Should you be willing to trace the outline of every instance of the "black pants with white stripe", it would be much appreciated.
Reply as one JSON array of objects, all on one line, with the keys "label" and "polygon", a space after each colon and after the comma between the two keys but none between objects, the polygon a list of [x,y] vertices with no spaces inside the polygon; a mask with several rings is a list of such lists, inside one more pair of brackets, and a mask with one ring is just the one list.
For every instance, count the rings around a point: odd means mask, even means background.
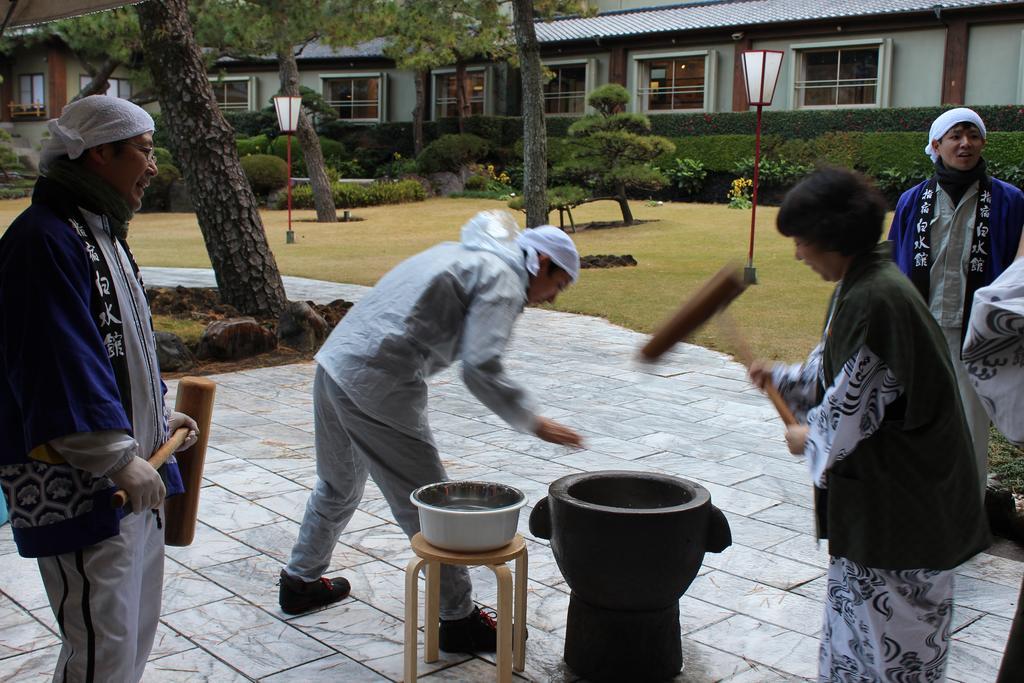
[{"label": "black pants with white stripe", "polygon": [[161,602],[164,556],[163,529],[158,527],[156,515],[147,511],[140,514],[130,514],[122,520],[119,535],[74,552],[38,559],[40,571],[62,638],[62,647],[53,679],[54,683],[136,683],[141,680],[157,629]]}]

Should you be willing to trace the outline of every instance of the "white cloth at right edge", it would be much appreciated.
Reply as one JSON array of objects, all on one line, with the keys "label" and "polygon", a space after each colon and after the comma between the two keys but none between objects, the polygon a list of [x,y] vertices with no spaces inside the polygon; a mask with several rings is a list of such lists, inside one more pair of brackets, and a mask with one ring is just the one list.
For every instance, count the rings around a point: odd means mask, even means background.
[{"label": "white cloth at right edge", "polygon": [[972,382],[997,428],[1011,441],[1024,446],[1024,258],[1019,258],[990,285],[977,290],[963,347],[963,359]]}]

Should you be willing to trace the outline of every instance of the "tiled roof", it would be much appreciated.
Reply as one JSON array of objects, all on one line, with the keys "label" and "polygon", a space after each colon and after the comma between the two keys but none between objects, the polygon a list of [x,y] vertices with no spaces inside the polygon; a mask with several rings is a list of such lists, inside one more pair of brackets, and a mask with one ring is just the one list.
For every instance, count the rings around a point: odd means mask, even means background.
[{"label": "tiled roof", "polygon": [[936,10],[1007,5],[1023,5],[1019,0],[707,0],[689,4],[610,12],[587,18],[567,18],[537,24],[537,35],[540,42],[587,40],[597,37],[613,37],[813,20],[920,12],[932,12]]},{"label": "tiled roof", "polygon": [[[307,45],[297,57],[298,61],[321,59],[368,58],[380,58],[384,56],[384,48],[388,38],[376,38],[352,47],[333,48],[318,41],[313,41]],[[226,65],[239,62],[252,63],[271,62],[276,63],[277,59],[275,55],[266,55],[243,60],[231,57],[221,57],[217,59],[217,64]]]}]

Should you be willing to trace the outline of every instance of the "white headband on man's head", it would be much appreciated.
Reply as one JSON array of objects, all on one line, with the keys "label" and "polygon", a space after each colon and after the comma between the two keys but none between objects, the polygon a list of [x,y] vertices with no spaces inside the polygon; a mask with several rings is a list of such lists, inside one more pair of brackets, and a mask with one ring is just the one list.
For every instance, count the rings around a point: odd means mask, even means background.
[{"label": "white headband on man's head", "polygon": [[940,115],[932,124],[929,133],[928,141],[924,151],[934,162],[938,160],[938,155],[931,142],[939,140],[950,130],[958,124],[963,123],[970,123],[976,126],[981,133],[983,139],[987,137],[986,128],[980,116],[974,111],[968,108],[962,107],[949,110]]},{"label": "white headband on man's head", "polygon": [[104,95],[92,95],[73,102],[64,107],[60,117],[49,121],[48,126],[51,137],[46,141],[41,154],[40,169],[44,174],[52,161],[64,155],[76,160],[85,150],[97,145],[129,139],[155,130],[155,124],[150,114],[140,107],[126,100]]},{"label": "white headband on man's head", "polygon": [[525,230],[517,236],[516,243],[527,252],[526,270],[532,275],[536,275],[539,270],[539,260],[538,253],[547,255],[553,263],[569,274],[572,282],[576,282],[579,276],[580,264],[580,258],[577,250],[573,242],[563,230],[551,225],[544,225],[534,228]]}]

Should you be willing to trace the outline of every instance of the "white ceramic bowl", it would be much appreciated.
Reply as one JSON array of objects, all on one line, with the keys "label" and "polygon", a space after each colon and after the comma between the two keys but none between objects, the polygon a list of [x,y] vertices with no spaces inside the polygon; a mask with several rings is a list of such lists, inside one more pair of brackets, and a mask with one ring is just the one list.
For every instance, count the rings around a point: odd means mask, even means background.
[{"label": "white ceramic bowl", "polygon": [[413,491],[409,498],[418,508],[421,532],[426,540],[437,547],[460,552],[479,552],[500,548],[511,541],[517,530],[519,511],[528,502],[523,492],[513,487],[497,483],[473,481],[450,481],[426,485]]}]

